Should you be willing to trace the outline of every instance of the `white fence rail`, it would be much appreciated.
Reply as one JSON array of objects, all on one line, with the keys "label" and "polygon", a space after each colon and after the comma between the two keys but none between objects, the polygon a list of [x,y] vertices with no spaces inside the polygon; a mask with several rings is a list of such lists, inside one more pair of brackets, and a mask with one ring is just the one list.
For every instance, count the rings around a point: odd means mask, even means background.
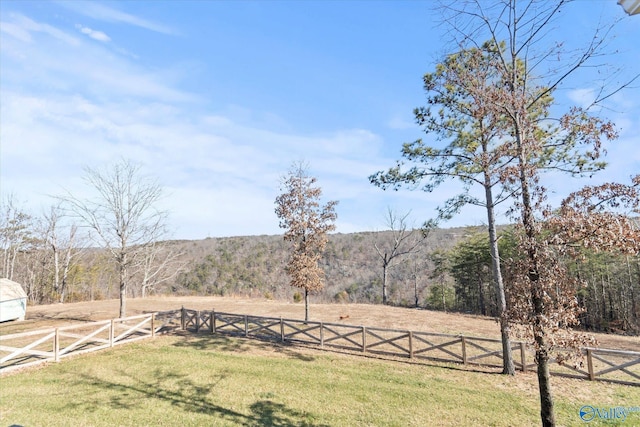
[{"label": "white fence rail", "polygon": [[7,335],[0,335],[0,373],[3,373],[47,362],[58,362],[62,358],[113,347],[120,344],[131,342],[152,337],[159,333],[164,333],[172,329],[178,329],[181,325],[181,314],[180,309],[166,312],[152,313],[103,321],[93,322]]}]

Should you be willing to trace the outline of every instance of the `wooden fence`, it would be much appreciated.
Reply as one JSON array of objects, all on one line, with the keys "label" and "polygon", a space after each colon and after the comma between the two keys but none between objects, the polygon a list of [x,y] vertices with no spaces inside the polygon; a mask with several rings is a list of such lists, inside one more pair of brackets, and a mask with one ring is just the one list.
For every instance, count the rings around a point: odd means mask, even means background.
[{"label": "wooden fence", "polygon": [[7,335],[0,335],[0,374],[17,369],[51,361],[58,362],[61,358],[113,347],[117,345],[151,337],[181,327],[181,310],[153,313],[123,318],[60,327]]},{"label": "wooden fence", "polygon": [[[94,351],[180,329],[195,333],[221,334],[343,350],[359,353],[403,358],[475,365],[502,368],[502,345],[500,339],[494,339],[351,325],[339,323],[329,323],[227,313],[182,309],[36,331],[0,336],[0,373],[49,361],[59,361],[62,357]],[[552,363],[551,374],[593,380],[608,381],[640,386],[640,352],[590,348],[583,348],[582,352],[586,361],[586,367]],[[527,372],[536,370],[533,353],[524,342],[512,341],[512,350],[516,369]]]},{"label": "wooden fence", "polygon": [[[181,316],[182,328],[195,333],[207,332],[292,343],[301,343],[322,348],[326,347],[376,355],[457,363],[502,368],[502,340],[485,338],[350,325],[339,323],[329,323],[227,313],[211,311],[197,311],[183,308]],[[557,363],[551,359],[551,374],[584,379],[615,382],[629,385],[640,386],[640,352],[613,350],[597,348],[582,348],[585,367]],[[512,341],[511,346],[516,369],[523,371],[536,371],[534,353],[524,342]]]}]

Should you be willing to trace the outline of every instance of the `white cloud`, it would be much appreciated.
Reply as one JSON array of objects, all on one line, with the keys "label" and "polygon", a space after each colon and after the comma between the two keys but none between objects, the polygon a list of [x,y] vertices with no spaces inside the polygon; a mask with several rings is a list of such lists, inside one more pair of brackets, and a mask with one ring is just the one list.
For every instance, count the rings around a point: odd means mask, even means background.
[{"label": "white cloud", "polygon": [[145,171],[158,177],[169,193],[164,203],[173,215],[172,225],[177,237],[200,238],[210,235],[228,235],[278,233],[277,220],[273,212],[273,202],[278,192],[279,177],[286,172],[291,162],[307,154],[314,175],[318,176],[326,199],[341,199],[345,218],[339,220],[341,232],[353,231],[352,225],[361,213],[357,210],[358,198],[377,190],[367,182],[366,177],[377,166],[371,161],[380,138],[364,129],[344,130],[320,136],[276,132],[237,122],[222,116],[190,116],[167,104],[125,101],[100,103],[75,95],[64,95],[41,97],[3,91],[3,119],[8,125],[2,127],[4,186],[21,195],[30,194],[29,203],[39,206],[50,202],[46,195],[60,194],[63,188],[73,192],[84,191],[80,181],[84,166],[99,167],[123,157],[142,163]]},{"label": "white cloud", "polygon": [[584,88],[578,89],[570,90],[567,95],[570,100],[574,103],[583,108],[587,108],[591,106],[596,98],[596,94],[594,90],[590,88]]},{"label": "white cloud", "polygon": [[166,34],[176,34],[175,30],[165,25],[159,24],[121,11],[93,1],[60,1],[59,4],[75,12],[100,21],[116,23],[123,23],[153,31]]},{"label": "white cloud", "polygon": [[0,21],[0,33],[4,33],[14,38],[26,43],[31,42],[32,38],[31,37],[30,32],[21,26],[10,22],[4,21]]},{"label": "white cloud", "polygon": [[[176,71],[175,69],[166,70],[158,69],[151,71],[126,57],[114,53],[100,44],[89,43],[74,37],[50,25],[39,23],[20,14],[11,14],[8,21],[11,26],[11,38],[3,38],[2,48],[3,60],[3,74],[23,85],[68,92],[83,93],[103,98],[122,97],[144,97],[151,100],[156,99],[174,102],[185,102],[197,99],[196,95],[177,89],[175,84],[188,76],[189,69]],[[105,41],[106,34],[80,26],[80,30],[91,37]],[[17,61],[9,65],[8,60]]]},{"label": "white cloud", "polygon": [[[60,194],[63,188],[75,193],[85,191],[82,184],[83,166],[100,167],[124,157],[142,164],[145,172],[157,176],[168,193],[163,206],[171,212],[175,238],[194,238],[279,232],[273,208],[280,177],[286,173],[293,161],[307,160],[326,200],[338,200],[338,232],[382,229],[386,207],[405,213],[410,210],[417,223],[433,216],[435,206],[460,191],[455,182],[443,184],[436,192],[429,194],[419,191],[381,191],[368,182],[367,176],[393,165],[395,158],[385,155],[385,139],[376,131],[365,128],[328,129],[320,133],[295,130],[288,120],[265,107],[258,111],[237,104],[213,109],[198,96],[181,88],[183,79],[192,78],[190,65],[172,64],[170,69],[162,68],[162,63],[149,67],[143,61],[119,54],[105,33],[80,25],[75,29],[103,43],[94,43],[68,29],[73,34],[15,13],[2,21],[2,85],[0,92],[2,153],[0,157],[3,191],[12,191],[29,203],[35,213],[51,202],[47,194]],[[624,123],[625,131],[611,161],[622,162],[613,172],[640,170],[635,140],[638,124],[637,116],[629,115]],[[161,32],[153,23],[90,2],[69,2],[67,7],[102,21],[126,23]],[[486,220],[482,211],[471,210],[448,225],[478,224]],[[578,100],[588,98],[589,92],[575,91],[572,95]],[[407,124],[393,118],[387,125],[403,128]]]},{"label": "white cloud", "polygon": [[77,24],[76,27],[80,32],[86,35],[95,40],[103,42],[107,42],[111,41],[111,39],[108,35],[103,32],[91,29],[92,28],[82,26],[82,25]]},{"label": "white cloud", "polygon": [[387,124],[388,128],[395,130],[399,130],[416,129],[416,124],[412,121],[407,119],[407,115],[405,114],[401,115],[399,114],[390,118]]},{"label": "white cloud", "polygon": [[[72,46],[76,46],[80,43],[78,39],[53,26],[46,24],[37,22],[19,13],[10,13],[9,15],[10,21],[3,22],[2,31],[23,42],[32,42],[32,38],[31,33],[42,33],[51,36],[56,39],[64,42]],[[4,28],[6,25],[8,29]]]}]

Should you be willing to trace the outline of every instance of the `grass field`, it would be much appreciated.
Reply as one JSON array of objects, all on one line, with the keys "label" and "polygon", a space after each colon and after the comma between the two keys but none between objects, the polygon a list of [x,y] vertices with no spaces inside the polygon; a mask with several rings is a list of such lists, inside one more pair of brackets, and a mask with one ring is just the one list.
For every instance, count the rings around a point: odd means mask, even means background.
[{"label": "grass field", "polygon": [[[519,374],[513,378],[471,371],[457,365],[430,366],[313,350],[309,348],[281,346],[259,341],[213,336],[164,336],[95,353],[71,358],[59,363],[0,377],[0,424],[4,426],[321,426],[520,426],[539,425],[536,379],[533,374]],[[581,406],[590,405],[601,407],[640,406],[640,388],[562,378],[553,378],[559,426],[585,426],[578,413]],[[640,425],[640,413],[635,413],[619,424],[592,422],[588,425]]]}]

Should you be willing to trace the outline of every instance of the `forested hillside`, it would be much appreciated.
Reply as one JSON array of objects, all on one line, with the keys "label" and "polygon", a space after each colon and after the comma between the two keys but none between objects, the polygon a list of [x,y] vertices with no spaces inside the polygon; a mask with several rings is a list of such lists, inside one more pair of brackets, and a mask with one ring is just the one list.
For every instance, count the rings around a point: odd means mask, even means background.
[{"label": "forested hillside", "polygon": [[[283,299],[295,298],[297,290],[288,286],[288,278],[284,273],[284,268],[289,252],[289,245],[279,236],[251,236],[247,237],[213,238],[197,241],[174,243],[179,244],[188,263],[177,277],[171,288],[172,292],[228,295],[235,294]],[[393,241],[392,231],[345,234],[331,234],[321,264],[327,278],[325,288],[314,297],[316,301],[329,302],[380,302],[382,298],[381,278],[382,274],[382,262],[373,245],[381,247]],[[415,305],[416,289],[419,305],[424,305],[433,265],[430,255],[436,250],[450,249],[456,241],[478,230],[472,227],[437,230],[432,231],[420,247],[419,251],[398,259],[397,263],[391,266],[389,273],[390,299],[394,304]],[[420,232],[416,230],[416,239]]]},{"label": "forested hillside", "polygon": [[[193,241],[171,241],[159,243],[151,256],[138,262],[130,271],[131,277],[129,295],[135,297],[151,294],[209,295],[238,295],[300,301],[299,289],[290,287],[284,268],[289,252],[289,246],[280,235],[215,238]],[[492,284],[490,256],[486,231],[482,226],[432,230],[416,251],[395,259],[389,266],[387,281],[390,304],[496,316],[496,294]],[[4,250],[3,275],[23,284],[31,304],[113,298],[118,298],[118,274],[106,250],[94,248],[58,248],[58,253],[32,239],[31,244],[17,251]],[[640,332],[640,257],[585,252],[582,262],[572,262],[571,269],[586,284],[578,292],[580,304],[585,310],[581,318],[582,325],[590,330],[636,333]],[[382,303],[383,261],[376,249],[390,248],[394,241],[394,231],[331,234],[321,264],[326,275],[325,288],[313,297],[314,302],[335,302]],[[508,228],[502,228],[501,243],[505,269],[512,254]],[[422,239],[420,231],[415,229],[412,239]],[[506,287],[509,292],[509,277],[507,273]]]}]

